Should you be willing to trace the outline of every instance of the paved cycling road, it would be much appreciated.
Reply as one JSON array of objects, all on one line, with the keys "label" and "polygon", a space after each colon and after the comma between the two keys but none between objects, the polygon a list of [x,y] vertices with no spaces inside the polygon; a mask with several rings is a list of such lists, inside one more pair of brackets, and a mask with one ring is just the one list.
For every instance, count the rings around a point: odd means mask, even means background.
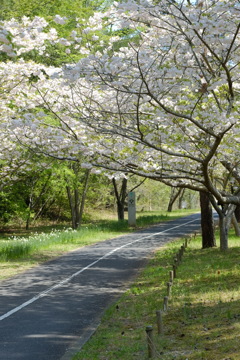
[{"label": "paved cycling road", "polygon": [[96,328],[104,311],[126,288],[136,275],[138,271],[145,263],[153,251],[172,239],[192,233],[200,228],[200,214],[195,214],[180,219],[156,225],[146,229],[79,249],[16,276],[0,283],[0,360],[64,360],[68,358],[76,345],[80,346],[84,344]]}]

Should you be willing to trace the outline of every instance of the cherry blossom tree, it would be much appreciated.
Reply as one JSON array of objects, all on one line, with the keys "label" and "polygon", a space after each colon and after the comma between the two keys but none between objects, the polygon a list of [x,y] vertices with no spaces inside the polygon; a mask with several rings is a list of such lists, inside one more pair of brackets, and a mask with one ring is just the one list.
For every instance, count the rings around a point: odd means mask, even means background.
[{"label": "cherry blossom tree", "polygon": [[[55,104],[57,94],[52,90],[56,88],[60,89],[62,81],[55,78],[61,69],[51,66],[47,66],[43,63],[26,59],[35,59],[40,60],[44,58],[33,56],[33,51],[40,55],[48,56],[49,46],[59,44],[65,47],[66,53],[74,43],[77,49],[81,38],[76,36],[82,31],[75,31],[71,33],[70,39],[59,37],[55,28],[49,28],[49,24],[45,19],[38,17],[33,18],[23,17],[19,22],[15,19],[0,22],[0,56],[2,60],[0,64],[0,124],[2,141],[1,158],[1,188],[17,179],[22,173],[31,173],[34,163],[31,158],[31,154],[39,153],[63,160],[73,160],[69,152],[74,153],[74,159],[82,156],[79,146],[72,148],[69,141],[63,139],[63,134],[67,136],[66,131],[71,128],[60,124],[57,114],[53,114],[50,110],[51,99]],[[73,183],[66,177],[66,186],[72,217],[72,223],[74,228],[78,227],[82,218],[90,170],[80,170],[86,173],[86,177],[82,194],[79,193],[79,178]],[[54,15],[52,21],[59,25],[64,25],[68,19],[59,15]],[[52,93],[47,102],[39,88]],[[41,122],[42,128],[38,129],[40,122],[36,119],[44,117],[44,122]],[[30,127],[32,131],[25,131]],[[74,134],[73,128],[70,135]],[[74,168],[79,168],[75,163]],[[46,164],[42,164],[45,169]],[[31,209],[29,206],[29,215]]]},{"label": "cherry blossom tree", "polygon": [[[172,186],[206,192],[219,216],[221,250],[228,248],[227,234],[234,208],[240,203],[239,144],[239,60],[240,56],[239,31],[239,2],[235,0],[224,1],[220,0],[195,2],[162,0],[156,4],[151,1],[130,1],[116,4],[105,14],[96,13],[83,32],[89,40],[78,50],[85,56],[79,62],[65,65],[62,70],[46,68],[35,65],[34,81],[23,82],[17,86],[18,90],[14,102],[19,108],[10,126],[13,134],[28,147],[59,158],[78,161],[80,153],[90,160],[83,164],[88,169],[93,166],[120,173],[131,173],[157,180]],[[128,45],[116,36],[112,37],[107,48],[97,36],[101,26],[106,29],[129,29]],[[77,30],[71,42],[77,41]],[[70,51],[68,40],[62,40]],[[23,102],[25,106],[19,107],[18,101]]]},{"label": "cherry blossom tree", "polygon": [[[71,105],[69,102],[68,114],[85,127],[88,145],[97,157],[95,164],[113,170],[126,171],[161,181],[169,185],[191,189],[207,193],[220,218],[220,241],[222,251],[228,247],[227,234],[231,216],[235,207],[240,202],[239,193],[239,59],[240,52],[239,41],[239,3],[233,0],[228,2],[220,1],[203,1],[196,7],[189,2],[163,1],[156,5],[149,1],[130,1],[115,5],[108,13],[108,18],[118,26],[132,29],[135,36],[128,46],[115,50],[118,39],[114,39],[108,48],[84,58],[77,65],[66,67],[65,76],[72,93]],[[219,180],[224,174],[227,181],[223,183]]]}]

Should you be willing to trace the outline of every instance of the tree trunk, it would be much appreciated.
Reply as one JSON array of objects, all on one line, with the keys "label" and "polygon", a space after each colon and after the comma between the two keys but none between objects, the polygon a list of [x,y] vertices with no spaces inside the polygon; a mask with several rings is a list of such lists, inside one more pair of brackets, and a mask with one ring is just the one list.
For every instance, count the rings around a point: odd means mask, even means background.
[{"label": "tree trunk", "polygon": [[30,226],[31,213],[33,205],[33,194],[31,193],[29,197],[29,200],[27,212],[27,217],[25,227],[26,230],[29,230]]},{"label": "tree trunk", "polygon": [[112,179],[112,180],[114,188],[114,191],[117,202],[117,208],[118,220],[124,220],[124,209],[125,201],[127,193],[127,179],[125,178],[122,179],[120,194],[117,188],[117,184],[115,178]]},{"label": "tree trunk", "polygon": [[69,185],[66,186],[68,197],[71,212],[72,228],[76,229],[81,225],[84,208],[86,197],[87,192],[90,173],[90,170],[88,169],[85,174],[85,178],[82,192],[81,199],[80,198],[79,189],[76,183],[73,190]]},{"label": "tree trunk", "polygon": [[221,213],[219,213],[219,220],[220,240],[220,248],[223,252],[224,251],[228,249],[228,235],[229,229],[231,222],[232,217],[236,207],[236,205],[230,204],[231,205],[226,205],[223,209]]},{"label": "tree trunk", "polygon": [[76,187],[74,190],[74,209],[75,215],[74,219],[75,217],[74,229],[77,229],[79,225],[80,208],[80,204],[79,189]]},{"label": "tree trunk", "polygon": [[90,169],[87,169],[86,172],[84,186],[81,198],[81,201],[79,213],[78,226],[80,226],[82,222],[83,213],[84,209],[85,203],[88,187],[89,180],[91,171]]},{"label": "tree trunk", "polygon": [[76,224],[75,217],[75,211],[73,198],[71,192],[70,186],[66,186],[67,193],[69,202],[69,204],[71,212],[71,216],[72,228],[75,229],[75,222]]},{"label": "tree trunk", "polygon": [[235,235],[238,237],[240,237],[240,230],[236,217],[234,212],[232,218],[232,223],[235,231]]},{"label": "tree trunk", "polygon": [[122,202],[117,201],[117,208],[118,220],[124,220],[124,204],[120,203]]},{"label": "tree trunk", "polygon": [[30,224],[30,217],[31,213],[29,209],[27,216],[25,228],[27,230],[29,230]]},{"label": "tree trunk", "polygon": [[235,211],[235,215],[237,222],[239,222],[240,224],[240,205],[237,205]]},{"label": "tree trunk", "polygon": [[220,240],[220,248],[223,252],[224,251],[228,249],[228,229],[227,225],[226,216],[224,214],[221,216],[219,216],[219,222]]},{"label": "tree trunk", "polygon": [[181,190],[178,201],[178,208],[181,209],[183,208],[183,198],[185,191],[185,189],[181,189]]},{"label": "tree trunk", "polygon": [[171,212],[174,204],[177,199],[181,194],[183,190],[182,188],[177,188],[177,189],[172,187],[171,189],[171,193],[168,205],[167,211],[170,212]]},{"label": "tree trunk", "polygon": [[203,248],[215,247],[216,245],[216,241],[214,233],[214,225],[212,208],[208,195],[204,192],[200,192],[200,197],[201,217],[202,238],[202,248],[205,249]]}]

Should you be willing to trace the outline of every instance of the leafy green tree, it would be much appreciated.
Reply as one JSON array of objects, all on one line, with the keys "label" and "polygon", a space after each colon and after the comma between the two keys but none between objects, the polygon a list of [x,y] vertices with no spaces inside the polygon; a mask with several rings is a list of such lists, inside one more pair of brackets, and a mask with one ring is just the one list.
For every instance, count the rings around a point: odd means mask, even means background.
[{"label": "leafy green tree", "polygon": [[18,218],[22,218],[26,213],[26,204],[22,195],[23,188],[22,188],[21,184],[15,184],[15,186],[6,186],[4,190],[0,192],[0,213],[1,225],[5,225],[13,220],[14,222]]},{"label": "leafy green tree", "polygon": [[84,0],[44,0],[39,2],[38,0],[2,0],[2,3],[0,11],[0,19],[4,19],[7,20],[13,18],[13,17],[19,19],[25,16],[32,18],[35,16],[40,16],[49,19],[53,16],[57,14],[75,19],[77,17],[89,17],[94,11],[98,9],[103,5],[104,7],[104,1],[98,0],[95,1],[91,0],[88,1]]},{"label": "leafy green tree", "polygon": [[[0,20],[9,20],[14,18],[21,22],[21,20],[25,17],[32,19],[35,17],[39,17],[43,18],[48,22],[48,26],[45,31],[49,30],[51,28],[56,28],[59,38],[66,39],[72,39],[72,31],[76,30],[78,19],[81,19],[80,23],[84,26],[87,19],[97,10],[101,8],[103,9],[109,4],[103,0],[90,1],[82,0],[45,0],[40,2],[36,0],[3,0],[3,3],[0,9]],[[21,56],[26,60],[33,60],[38,63],[42,63],[48,65],[60,66],[64,63],[74,62],[79,60],[82,56],[78,54],[78,50],[73,46],[66,51],[66,47],[59,42],[54,44],[50,42],[46,44],[46,50],[43,55],[39,55],[38,51],[34,50]],[[82,38],[81,45],[88,41],[88,37],[82,34],[82,29],[80,25],[77,30],[79,38]],[[3,61],[7,59],[4,54],[0,54],[0,59]],[[56,21],[56,16],[60,17]],[[102,34],[103,38],[107,36]]]}]

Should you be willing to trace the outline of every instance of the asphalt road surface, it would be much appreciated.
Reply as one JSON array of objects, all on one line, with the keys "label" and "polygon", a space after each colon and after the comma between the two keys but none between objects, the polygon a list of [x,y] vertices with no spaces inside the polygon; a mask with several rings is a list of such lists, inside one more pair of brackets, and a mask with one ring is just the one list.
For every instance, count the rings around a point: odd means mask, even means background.
[{"label": "asphalt road surface", "polygon": [[0,360],[63,360],[70,359],[72,354],[84,344],[95,330],[105,309],[123,293],[154,251],[170,240],[192,233],[200,228],[200,214],[195,214],[187,217],[153,226],[147,229],[85,247],[69,253],[59,258],[32,269],[0,283]]}]

